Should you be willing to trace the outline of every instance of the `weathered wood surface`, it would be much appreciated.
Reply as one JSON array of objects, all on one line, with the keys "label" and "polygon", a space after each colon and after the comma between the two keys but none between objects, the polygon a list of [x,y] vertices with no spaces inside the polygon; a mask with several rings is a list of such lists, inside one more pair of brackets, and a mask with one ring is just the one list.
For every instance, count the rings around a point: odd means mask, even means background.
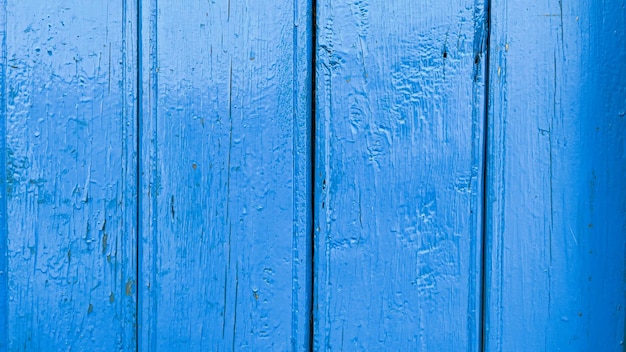
[{"label": "weathered wood surface", "polygon": [[476,350],[480,348],[480,307],[482,188],[486,19],[484,3],[479,1],[342,1],[318,0],[317,9],[315,228],[315,350],[391,350],[395,351]]},{"label": "weathered wood surface", "polygon": [[67,0],[61,1],[9,0],[0,3],[0,38],[2,42],[0,72],[1,101],[0,106],[2,143],[0,245],[2,252],[0,299],[1,311],[0,350],[15,351],[99,351],[130,350],[135,348],[136,282],[136,62],[136,15],[134,3],[127,1],[109,2],[105,1]]},{"label": "weathered wood surface", "polygon": [[488,235],[487,258],[486,346],[488,351],[528,350],[535,351],[622,351],[626,303],[624,291],[626,235],[626,2],[622,0],[604,1],[493,1],[491,37],[490,106],[487,230]]},{"label": "weathered wood surface", "polygon": [[141,98],[141,174],[140,279],[140,345],[145,351],[198,350],[306,350],[308,346],[310,299],[310,195],[311,25],[311,5],[309,1],[256,1],[234,0],[191,2],[141,1]]},{"label": "weathered wood surface", "polygon": [[[318,0],[316,10],[310,0],[180,2],[149,0],[112,2],[0,0],[0,305],[0,350],[101,351],[124,350],[308,350],[312,339],[314,350],[520,350],[606,351],[623,350],[626,255],[626,1],[492,1],[490,15],[485,0],[424,1]],[[316,96],[315,145],[311,139],[313,88]],[[314,10],[317,17],[315,63],[312,51]],[[489,51],[487,58],[488,17],[491,21]]]}]

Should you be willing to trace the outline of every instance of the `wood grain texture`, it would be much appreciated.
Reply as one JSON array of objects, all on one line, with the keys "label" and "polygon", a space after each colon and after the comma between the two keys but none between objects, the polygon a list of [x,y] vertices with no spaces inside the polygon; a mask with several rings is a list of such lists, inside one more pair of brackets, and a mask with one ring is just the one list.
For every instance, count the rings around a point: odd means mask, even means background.
[{"label": "wood grain texture", "polygon": [[135,347],[136,216],[135,103],[136,95],[135,10],[131,1],[101,2],[70,0],[48,2],[31,0],[21,1],[10,0],[1,2],[2,54],[1,88],[2,138],[2,210],[0,242],[3,256],[1,298],[4,330],[0,335],[0,350],[100,351],[129,350]]},{"label": "wood grain texture", "polygon": [[[7,300],[8,296],[7,287],[7,259],[8,255],[7,248],[7,218],[6,181],[6,123],[0,123],[0,210],[0,300],[2,308],[0,311],[0,348],[7,349],[8,317]],[[6,121],[7,117],[7,101],[6,95],[7,52],[6,48],[7,40],[7,1],[3,0],[0,4],[0,121]]]},{"label": "wood grain texture", "polygon": [[622,351],[624,338],[626,221],[626,116],[626,2],[622,0],[596,1],[563,1],[538,2],[494,1],[492,14],[490,115],[488,169],[488,235],[486,345],[488,351],[526,350],[533,351]]},{"label": "wood grain texture", "polygon": [[475,351],[479,349],[480,311],[482,171],[484,112],[485,7],[482,1],[387,1],[373,0],[341,1],[319,0],[317,12],[316,120],[315,265],[315,350],[390,350],[403,351],[462,350]]},{"label": "wood grain texture", "polygon": [[310,298],[310,197],[311,21],[312,15],[310,1],[257,1],[235,0],[188,2],[163,0],[141,2],[142,113],[141,168],[142,213],[140,255],[141,260],[140,345],[144,350],[156,351],[187,350],[306,350],[308,346]]}]

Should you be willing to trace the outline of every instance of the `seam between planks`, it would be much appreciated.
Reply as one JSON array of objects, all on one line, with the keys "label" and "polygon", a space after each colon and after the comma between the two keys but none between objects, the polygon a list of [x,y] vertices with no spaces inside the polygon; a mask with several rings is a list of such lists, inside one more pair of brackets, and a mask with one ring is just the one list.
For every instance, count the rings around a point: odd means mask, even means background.
[{"label": "seam between planks", "polygon": [[316,293],[315,266],[315,245],[316,241],[315,237],[316,211],[316,199],[315,195],[316,185],[316,110],[316,102],[317,98],[316,85],[316,67],[317,45],[317,0],[311,0],[311,42],[310,68],[311,70],[311,91],[310,130],[310,153],[311,157],[310,170],[311,175],[310,186],[311,197],[310,204],[311,213],[310,232],[310,268],[311,282],[310,287],[309,326],[309,339],[308,344],[310,352],[314,351],[315,331],[315,305],[317,301]]},{"label": "seam between planks", "polygon": [[143,62],[142,55],[142,42],[143,38],[142,33],[142,0],[136,0],[136,61],[137,65],[136,72],[136,93],[137,95],[135,112],[136,130],[136,149],[137,151],[136,164],[136,225],[137,229],[136,234],[136,298],[136,309],[135,342],[136,342],[135,351],[140,351],[141,343],[141,334],[140,327],[143,316],[140,303],[141,295],[141,288],[143,287],[142,272],[142,260],[141,232],[143,227],[141,221],[141,208],[142,204],[141,197],[143,187],[142,178],[142,141],[141,116],[143,112],[142,106],[143,102],[142,77],[142,66]]},{"label": "seam between planks", "polygon": [[489,254],[487,250],[488,224],[488,191],[489,189],[487,180],[489,157],[488,158],[489,134],[489,127],[490,123],[489,116],[490,98],[489,100],[490,88],[490,63],[491,57],[490,52],[491,28],[492,20],[491,16],[492,12],[492,0],[486,0],[486,26],[485,30],[486,34],[485,43],[485,66],[484,70],[485,74],[483,125],[482,166],[482,206],[481,213],[482,217],[481,224],[482,228],[481,235],[481,251],[480,300],[479,321],[480,331],[478,345],[480,351],[484,352],[486,347],[487,326],[486,325],[487,299],[487,270],[488,258]]}]

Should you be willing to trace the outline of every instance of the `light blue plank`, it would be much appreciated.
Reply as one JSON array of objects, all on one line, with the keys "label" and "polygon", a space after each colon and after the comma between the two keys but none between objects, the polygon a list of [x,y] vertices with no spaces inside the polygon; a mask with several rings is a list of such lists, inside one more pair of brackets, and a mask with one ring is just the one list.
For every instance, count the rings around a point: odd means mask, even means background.
[{"label": "light blue plank", "polygon": [[135,347],[135,267],[136,218],[135,103],[136,96],[135,13],[133,2],[98,2],[82,0],[47,1],[23,0],[2,1],[2,130],[2,246],[2,255],[8,252],[6,268],[0,268],[8,285],[0,287],[2,311],[7,321],[0,349],[14,351],[99,351],[130,350]]},{"label": "light blue plank", "polygon": [[596,1],[554,1],[542,2],[512,1],[493,1],[491,53],[490,116],[488,170],[488,281],[486,346],[488,351],[623,351],[625,297],[626,201],[626,2],[622,0]]},{"label": "light blue plank", "polygon": [[315,249],[315,350],[476,351],[480,349],[480,306],[483,130],[484,122],[484,54],[486,34],[485,7],[483,1],[341,1],[319,0],[317,12],[316,136]]},{"label": "light blue plank", "polygon": [[140,346],[147,351],[198,350],[225,351],[306,350],[308,346],[310,299],[310,171],[311,37],[311,6],[309,1],[255,1],[233,0],[193,2],[141,1],[142,118],[141,155],[141,259]]}]

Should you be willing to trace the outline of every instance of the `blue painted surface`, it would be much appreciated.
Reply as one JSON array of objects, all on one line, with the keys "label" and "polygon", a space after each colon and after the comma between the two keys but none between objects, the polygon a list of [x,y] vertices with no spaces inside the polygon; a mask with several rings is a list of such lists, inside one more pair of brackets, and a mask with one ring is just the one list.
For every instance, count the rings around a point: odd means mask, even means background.
[{"label": "blue painted surface", "polygon": [[98,2],[77,0],[53,2],[8,0],[1,3],[2,53],[2,128],[2,210],[0,246],[2,250],[2,330],[0,350],[19,351],[50,350],[100,351],[129,350],[135,347],[136,217],[136,136],[135,132],[136,100],[136,39],[134,5],[128,1]]},{"label": "blue painted surface", "polygon": [[[481,350],[483,326],[485,350],[623,350],[626,301],[626,1],[492,1],[490,17],[485,0],[441,2],[363,0],[353,1],[309,0],[176,2],[171,0],[107,1],[65,0],[56,2],[0,0],[0,296],[0,351],[271,350],[313,350]],[[483,216],[486,221],[486,266],[482,268]],[[317,19],[317,46],[313,52],[313,10]],[[491,18],[490,50],[487,58],[487,17]],[[311,117],[313,93],[316,100],[315,124]]]},{"label": "blue painted surface", "polygon": [[[0,123],[0,166],[0,186],[0,226],[0,305],[3,309],[0,309],[0,349],[6,349],[8,324],[7,319],[8,317],[6,305],[8,295],[7,288],[7,245],[6,236],[7,216],[6,187],[5,183],[6,177],[6,141],[6,123]],[[6,92],[6,74],[7,62],[6,39],[7,21],[6,0],[1,3],[0,10],[0,121],[5,121],[7,115]]]},{"label": "blue painted surface", "polygon": [[319,0],[317,12],[316,120],[315,251],[315,350],[385,350],[396,351],[479,350],[480,323],[482,183],[484,108],[484,67],[486,31],[485,5],[479,1],[428,2],[367,0],[351,2]]},{"label": "blue painted surface", "polygon": [[491,53],[488,176],[488,214],[486,349],[492,351],[526,350],[531,351],[622,351],[624,346],[626,231],[626,12],[626,2],[622,0],[596,1],[563,1],[541,2],[507,1],[493,2]]},{"label": "blue painted surface", "polygon": [[140,256],[142,265],[140,279],[140,347],[149,351],[194,350],[308,350],[311,279],[310,239],[310,205],[311,17],[311,2],[306,0],[250,1],[237,0],[186,3],[162,1],[141,1],[141,98],[141,205]]}]

